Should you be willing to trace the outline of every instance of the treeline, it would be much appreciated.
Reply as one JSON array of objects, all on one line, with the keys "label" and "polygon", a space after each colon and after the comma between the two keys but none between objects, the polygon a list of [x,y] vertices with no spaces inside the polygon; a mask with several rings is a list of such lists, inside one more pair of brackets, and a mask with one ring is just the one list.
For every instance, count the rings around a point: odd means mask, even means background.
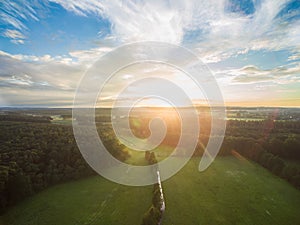
[{"label": "treeline", "polygon": [[[153,195],[152,200],[152,204],[151,206],[145,214],[144,214],[142,222],[142,225],[158,225],[160,222],[162,218],[163,213],[163,209],[162,207],[164,203],[163,204],[163,200],[161,197],[161,192],[159,183],[155,183],[153,186],[153,190],[152,193]],[[149,164],[150,165],[156,164],[157,162],[154,152],[145,151],[145,158]],[[157,176],[156,173],[156,171],[153,171],[155,176]]]},{"label": "treeline", "polygon": [[[226,155],[233,154],[237,152],[247,158],[261,165],[267,169],[274,174],[286,180],[293,185],[298,188],[300,188],[300,166],[290,161],[292,158],[286,159],[288,158],[284,158],[278,154],[274,154],[273,148],[273,139],[262,144],[262,140],[256,140],[252,138],[238,137],[225,137],[221,150],[220,155]],[[299,147],[298,141],[294,138],[288,137],[285,141],[286,145],[286,149],[290,146],[290,142],[292,142]],[[285,152],[284,156],[288,155]],[[293,144],[292,148],[295,150]],[[288,153],[290,150],[286,150]],[[291,154],[295,156],[295,153]],[[300,150],[298,147],[298,151]]]},{"label": "treeline", "polygon": [[101,139],[106,148],[110,153],[112,156],[121,161],[124,161],[130,157],[130,155],[128,151],[125,146],[121,143],[120,142],[115,135],[114,131],[111,124],[109,123],[105,123],[107,124],[100,123],[102,124],[97,124],[97,129],[99,136]]},{"label": "treeline", "polygon": [[252,121],[242,120],[229,120],[227,125],[231,127],[235,127],[252,128],[256,128],[254,129],[261,128],[266,128],[285,129],[294,129],[294,128],[299,130],[300,128],[300,121],[278,121],[270,119],[265,119],[267,120],[256,120]]},{"label": "treeline", "polygon": [[[8,207],[18,202],[24,198],[55,184],[85,177],[95,174],[82,157],[77,147],[71,126],[57,125],[53,124],[3,121],[0,124],[0,213]],[[122,151],[124,147],[115,140],[113,135],[104,135],[105,130],[102,131],[104,138],[104,143],[113,156],[121,160],[128,158],[128,153]]]},{"label": "treeline", "polygon": [[1,115],[0,116],[0,121],[11,121],[26,122],[43,123],[50,123],[52,119],[52,118],[48,116],[44,116],[38,115],[40,116],[30,115],[15,113],[9,113],[11,114]]},{"label": "treeline", "polygon": [[[287,122],[270,120],[260,121],[250,121],[230,120],[227,124],[226,134],[218,155],[221,156],[232,155],[233,150],[259,164],[269,170],[274,174],[286,180],[297,188],[300,188],[300,121],[285,121]],[[196,156],[201,156],[209,139],[209,135],[205,134],[201,136],[194,154]]]},{"label": "treeline", "polygon": [[[268,152],[276,156],[289,160],[300,160],[300,121],[293,121],[295,122],[287,121],[286,122],[280,121],[267,120],[265,121],[249,121],[251,122],[234,120],[228,122],[227,127],[225,138],[223,145],[223,147],[227,147],[225,146],[234,139],[236,140],[240,139],[245,140],[245,139],[250,140],[252,139],[262,147]],[[252,143],[245,142],[247,143],[241,143],[237,148],[242,148]]]},{"label": "treeline", "polygon": [[290,134],[294,134],[299,135],[300,133],[300,121],[279,121],[273,120],[253,121],[233,120],[229,120],[227,123],[226,136],[242,136],[256,138],[270,138],[270,136],[277,137],[277,134],[281,136],[286,137]]},{"label": "treeline", "polygon": [[264,149],[268,152],[273,154],[274,155],[279,156],[285,159],[296,160],[300,160],[300,143],[299,136],[293,135],[294,134],[290,134],[287,136],[283,136],[277,135],[276,137],[272,137],[267,141],[262,141],[261,139],[261,144]]}]

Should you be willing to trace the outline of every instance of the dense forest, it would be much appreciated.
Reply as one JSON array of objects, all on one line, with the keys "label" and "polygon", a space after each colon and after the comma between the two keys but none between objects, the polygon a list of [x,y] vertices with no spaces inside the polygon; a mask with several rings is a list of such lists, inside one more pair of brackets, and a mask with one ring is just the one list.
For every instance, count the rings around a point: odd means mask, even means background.
[{"label": "dense forest", "polygon": [[[57,183],[73,180],[96,174],[85,161],[79,151],[74,138],[73,131],[71,126],[52,124],[48,118],[39,117],[35,122],[31,121],[32,117],[20,116],[5,116],[6,122],[2,117],[0,124],[0,212],[9,206],[13,205],[24,198]],[[111,150],[111,154],[122,161],[128,157],[127,153],[122,151],[124,147],[115,139],[113,135],[106,133],[106,135],[102,135],[103,141],[107,148]],[[108,132],[107,129],[103,129],[98,132]]]},{"label": "dense forest", "polygon": [[[0,115],[0,210],[2,211],[26,197],[42,190],[50,186],[58,183],[90,176],[95,174],[82,157],[78,149],[73,135],[72,126],[68,125],[60,125],[51,123],[51,118],[47,115],[35,116],[29,115]],[[219,156],[233,155],[240,157],[244,157],[257,163],[269,170],[274,174],[286,180],[296,187],[300,188],[300,121],[277,121],[268,119],[261,121],[228,120],[226,134]],[[98,116],[104,123],[98,126],[98,131],[104,143],[113,156],[123,161],[130,157],[130,154],[124,150],[124,146],[117,141],[112,129],[105,116]],[[193,155],[198,156],[202,155],[206,144],[209,138],[209,121],[202,120],[202,131],[199,143]],[[163,143],[171,146],[176,144],[178,136],[175,130],[171,126],[169,134]],[[151,165],[154,157],[146,157]]]},{"label": "dense forest", "polygon": [[[280,121],[267,120],[263,121],[248,122],[234,121],[230,121],[222,147],[221,152],[227,154],[233,150],[239,153],[249,159],[261,165],[272,172],[274,174],[286,180],[296,187],[300,189],[300,168],[299,164],[300,158],[300,121],[287,122]],[[237,134],[234,137],[233,134]]]}]

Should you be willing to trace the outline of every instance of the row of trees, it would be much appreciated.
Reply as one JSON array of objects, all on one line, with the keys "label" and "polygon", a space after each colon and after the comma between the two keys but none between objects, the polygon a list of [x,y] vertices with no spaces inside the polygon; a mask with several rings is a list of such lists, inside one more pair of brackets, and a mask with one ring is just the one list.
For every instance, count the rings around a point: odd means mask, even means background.
[{"label": "row of trees", "polygon": [[[155,183],[153,186],[153,190],[152,194],[153,194],[152,200],[152,204],[151,206],[145,214],[144,214],[142,222],[142,225],[158,225],[162,218],[162,213],[163,213],[162,209],[162,205],[163,203],[161,197],[160,187],[158,183]],[[155,155],[154,152],[145,151],[145,158],[147,162],[151,165],[153,165],[157,163],[157,160]],[[156,177],[156,171],[154,171],[155,175]]]},{"label": "row of trees", "polygon": [[17,121],[26,122],[43,123],[50,123],[52,119],[51,117],[47,116],[43,116],[39,115],[39,116],[34,115],[30,115],[15,113],[11,113],[9,114],[1,115],[0,117],[0,121]]},{"label": "row of trees", "polygon": [[262,142],[262,145],[266,150],[274,155],[281,157],[285,159],[298,160],[300,160],[300,141],[296,134],[291,134],[291,133],[288,135],[279,135],[272,137],[267,141]]},{"label": "row of trees", "polygon": [[[232,120],[227,121],[226,137],[223,145],[223,149],[220,155],[225,155],[230,154],[231,149],[226,152],[226,147],[231,141],[240,139],[243,140],[249,138],[254,140],[260,144],[265,150],[284,159],[300,160],[300,121],[277,121],[270,119],[258,121]],[[177,146],[181,134],[180,123],[176,120],[166,120],[167,129],[167,133],[162,143],[163,145],[167,145],[171,147]],[[196,150],[195,155],[201,155],[203,152],[203,148],[207,143],[210,137],[210,122],[209,118],[203,117],[199,118],[200,127],[200,131],[198,147]],[[150,135],[149,127],[150,118],[145,118],[141,116],[136,123],[137,118],[132,119],[131,126],[133,132],[137,137],[144,138]],[[242,142],[239,147],[243,148],[244,146]]]},{"label": "row of trees", "polygon": [[277,121],[273,119],[268,119],[264,120],[255,120],[251,121],[243,120],[229,120],[228,122],[228,126],[233,127],[253,128],[258,129],[256,128],[261,128],[266,129],[270,128],[270,127],[278,129],[290,129],[288,130],[294,129],[298,129],[298,133],[299,132],[300,126],[300,121]]},{"label": "row of trees", "polygon": [[258,143],[253,143],[249,145],[246,145],[242,148],[238,150],[241,154],[254,161],[258,163],[270,171],[274,174],[286,180],[290,183],[296,187],[300,189],[300,166],[295,164],[295,163],[285,160],[282,158],[265,149]]},{"label": "row of trees", "polygon": [[260,140],[256,140],[252,138],[238,137],[225,137],[220,153],[222,155],[226,155],[231,154],[235,151],[257,163],[269,170],[274,174],[286,180],[296,187],[300,189],[300,166],[292,162],[272,153],[269,149],[265,149],[260,142]]},{"label": "row of trees", "polygon": [[[281,158],[288,160],[300,160],[300,121],[275,121],[271,120],[261,121],[250,121],[252,122],[232,120],[234,121],[228,121],[226,133],[227,142],[231,138],[239,139],[243,140],[247,139],[249,140],[253,139],[267,151]],[[240,142],[239,149],[246,145]],[[227,144],[224,142],[223,146]]]},{"label": "row of trees", "polygon": [[[258,163],[269,170],[274,174],[288,181],[296,187],[300,188],[300,167],[299,163],[300,157],[300,122],[295,121],[293,122],[289,121],[285,122],[268,120],[264,121],[253,121],[249,122],[245,121],[234,120],[227,123],[227,128],[225,137],[219,153],[219,156],[231,155],[233,150],[234,150],[246,157]],[[201,156],[210,137],[208,133],[201,135],[196,149],[194,153],[195,156]]]}]

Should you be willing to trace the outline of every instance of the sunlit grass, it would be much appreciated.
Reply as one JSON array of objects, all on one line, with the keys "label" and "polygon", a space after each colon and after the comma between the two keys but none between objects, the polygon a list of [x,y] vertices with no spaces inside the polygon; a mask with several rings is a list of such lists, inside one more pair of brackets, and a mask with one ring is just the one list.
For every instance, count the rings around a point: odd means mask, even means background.
[{"label": "sunlit grass", "polygon": [[[139,151],[126,148],[126,151],[128,151],[130,155],[130,156],[126,161],[126,163],[133,165],[140,165],[138,166],[148,165],[148,163],[145,159],[145,151]],[[151,151],[155,153],[157,161],[159,162],[163,160],[169,156],[173,152],[174,148],[169,146],[163,145],[161,145]]]},{"label": "sunlit grass", "polygon": [[[273,175],[257,164],[241,161],[233,157],[217,157],[213,164],[203,173],[198,172],[199,157],[190,160],[184,168],[173,177],[163,183],[163,187],[166,204],[166,209],[162,225],[203,224],[210,225],[237,224],[241,225],[264,224],[299,224],[300,218],[300,192],[285,181]],[[142,187],[129,187],[112,183],[99,176],[55,186],[48,189],[28,199],[14,207],[9,209],[7,213],[0,217],[0,224],[9,225],[54,225],[77,225],[90,224],[129,225],[140,224],[143,215],[151,205],[152,186]]]},{"label": "sunlit grass", "polygon": [[152,186],[142,187],[130,187],[113,183],[99,176],[95,176],[87,179],[54,186],[20,203],[14,207],[9,209],[7,213],[0,217],[0,225],[76,225],[86,225],[107,224],[111,225],[130,224],[140,224],[142,220],[143,215],[149,207],[151,203],[152,191]]},{"label": "sunlit grass", "polygon": [[213,225],[222,224],[237,224],[241,225],[245,224],[299,224],[300,218],[300,192],[285,181],[272,174],[260,166],[251,162],[241,161],[233,157],[218,157],[208,169],[202,173],[198,172],[198,165],[201,158],[192,158],[190,162],[178,173],[173,177],[163,183],[164,192],[166,201],[166,212],[164,216],[163,225],[200,224]]}]

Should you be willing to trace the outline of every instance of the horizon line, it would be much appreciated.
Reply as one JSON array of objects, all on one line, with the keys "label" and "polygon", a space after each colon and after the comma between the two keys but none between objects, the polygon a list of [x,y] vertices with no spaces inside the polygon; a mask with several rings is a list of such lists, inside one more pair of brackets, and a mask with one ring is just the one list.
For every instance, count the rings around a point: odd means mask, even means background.
[{"label": "horizon line", "polygon": [[[8,108],[15,109],[73,109],[74,107],[65,106],[59,107],[61,106],[33,106],[27,105],[29,106],[0,106],[0,109],[10,109]],[[272,105],[268,106],[254,105],[226,105],[225,103],[224,107],[226,108],[295,108],[300,109],[300,106],[280,106]],[[134,106],[136,107],[127,106],[115,107],[116,108],[166,108],[175,108],[172,106],[144,105],[142,106]],[[179,106],[176,108],[189,108],[194,107],[211,108],[215,108],[222,107],[224,106],[219,105],[215,105],[211,106],[207,105],[190,105],[188,106]],[[96,106],[98,107],[93,107],[91,108],[100,109],[110,109],[115,108],[111,106]],[[85,109],[91,107],[81,107],[79,108]]]}]

